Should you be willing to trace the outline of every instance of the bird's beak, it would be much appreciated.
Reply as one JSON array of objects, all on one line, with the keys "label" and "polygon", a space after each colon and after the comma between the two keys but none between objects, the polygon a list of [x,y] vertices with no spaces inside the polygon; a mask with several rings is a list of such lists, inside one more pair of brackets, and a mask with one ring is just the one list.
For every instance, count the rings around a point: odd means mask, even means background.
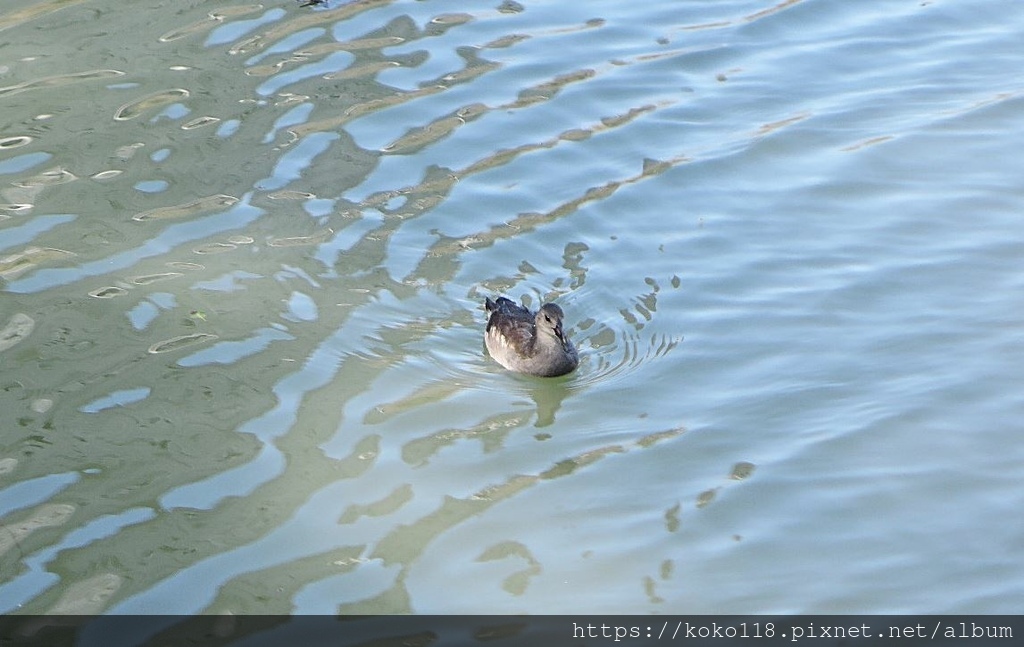
[{"label": "bird's beak", "polygon": [[568,349],[568,341],[564,333],[563,327],[560,321],[555,324],[554,330],[555,334],[562,344],[564,348]]}]

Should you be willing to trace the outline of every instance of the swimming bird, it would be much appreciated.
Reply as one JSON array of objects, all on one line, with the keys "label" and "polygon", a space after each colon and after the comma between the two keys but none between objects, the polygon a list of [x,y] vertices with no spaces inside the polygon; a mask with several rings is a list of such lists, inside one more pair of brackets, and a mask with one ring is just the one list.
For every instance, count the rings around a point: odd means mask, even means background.
[{"label": "swimming bird", "polygon": [[564,375],[576,369],[579,362],[578,352],[563,330],[564,313],[560,307],[553,303],[546,303],[535,313],[504,297],[500,297],[493,301],[489,298],[484,299],[488,319],[485,334],[485,345],[492,358],[508,370],[544,377],[552,377]]}]

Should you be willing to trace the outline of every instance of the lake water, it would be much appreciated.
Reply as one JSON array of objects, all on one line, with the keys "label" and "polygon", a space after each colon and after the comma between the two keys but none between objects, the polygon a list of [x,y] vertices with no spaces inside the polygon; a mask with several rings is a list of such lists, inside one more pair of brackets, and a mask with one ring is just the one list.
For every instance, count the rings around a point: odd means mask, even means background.
[{"label": "lake water", "polygon": [[[1024,275],[1020,268],[1024,206],[1024,14],[994,0],[767,0],[617,2],[370,0],[326,5],[32,0],[0,11],[0,613],[1017,613],[1024,598],[1024,443]],[[583,355],[580,369],[564,379],[527,378],[503,371],[483,350],[483,299],[501,294],[530,304],[556,300]]]}]

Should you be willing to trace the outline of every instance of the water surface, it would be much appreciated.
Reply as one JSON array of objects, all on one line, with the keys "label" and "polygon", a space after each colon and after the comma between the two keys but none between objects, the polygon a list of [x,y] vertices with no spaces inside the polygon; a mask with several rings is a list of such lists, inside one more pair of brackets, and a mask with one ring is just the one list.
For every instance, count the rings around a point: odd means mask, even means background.
[{"label": "water surface", "polygon": [[[4,14],[0,99],[0,611],[24,613],[1015,613],[1023,591],[1019,422],[1023,419],[1020,248],[1023,19],[1000,3],[786,1],[588,3],[332,0],[327,5],[38,2]],[[482,349],[483,299],[501,293],[529,304],[558,301],[584,358],[575,375],[547,380],[507,374]]]}]

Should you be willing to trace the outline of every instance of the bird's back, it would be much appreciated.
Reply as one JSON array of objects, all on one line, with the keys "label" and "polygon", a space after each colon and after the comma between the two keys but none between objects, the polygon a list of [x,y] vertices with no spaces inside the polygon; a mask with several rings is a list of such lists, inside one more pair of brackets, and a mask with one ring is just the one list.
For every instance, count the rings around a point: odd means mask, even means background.
[{"label": "bird's back", "polygon": [[499,362],[507,366],[503,359],[511,354],[520,357],[532,356],[536,333],[535,328],[535,315],[528,309],[515,303],[504,297],[499,297],[496,301],[486,298],[485,307],[489,315],[485,338],[488,350]]}]

